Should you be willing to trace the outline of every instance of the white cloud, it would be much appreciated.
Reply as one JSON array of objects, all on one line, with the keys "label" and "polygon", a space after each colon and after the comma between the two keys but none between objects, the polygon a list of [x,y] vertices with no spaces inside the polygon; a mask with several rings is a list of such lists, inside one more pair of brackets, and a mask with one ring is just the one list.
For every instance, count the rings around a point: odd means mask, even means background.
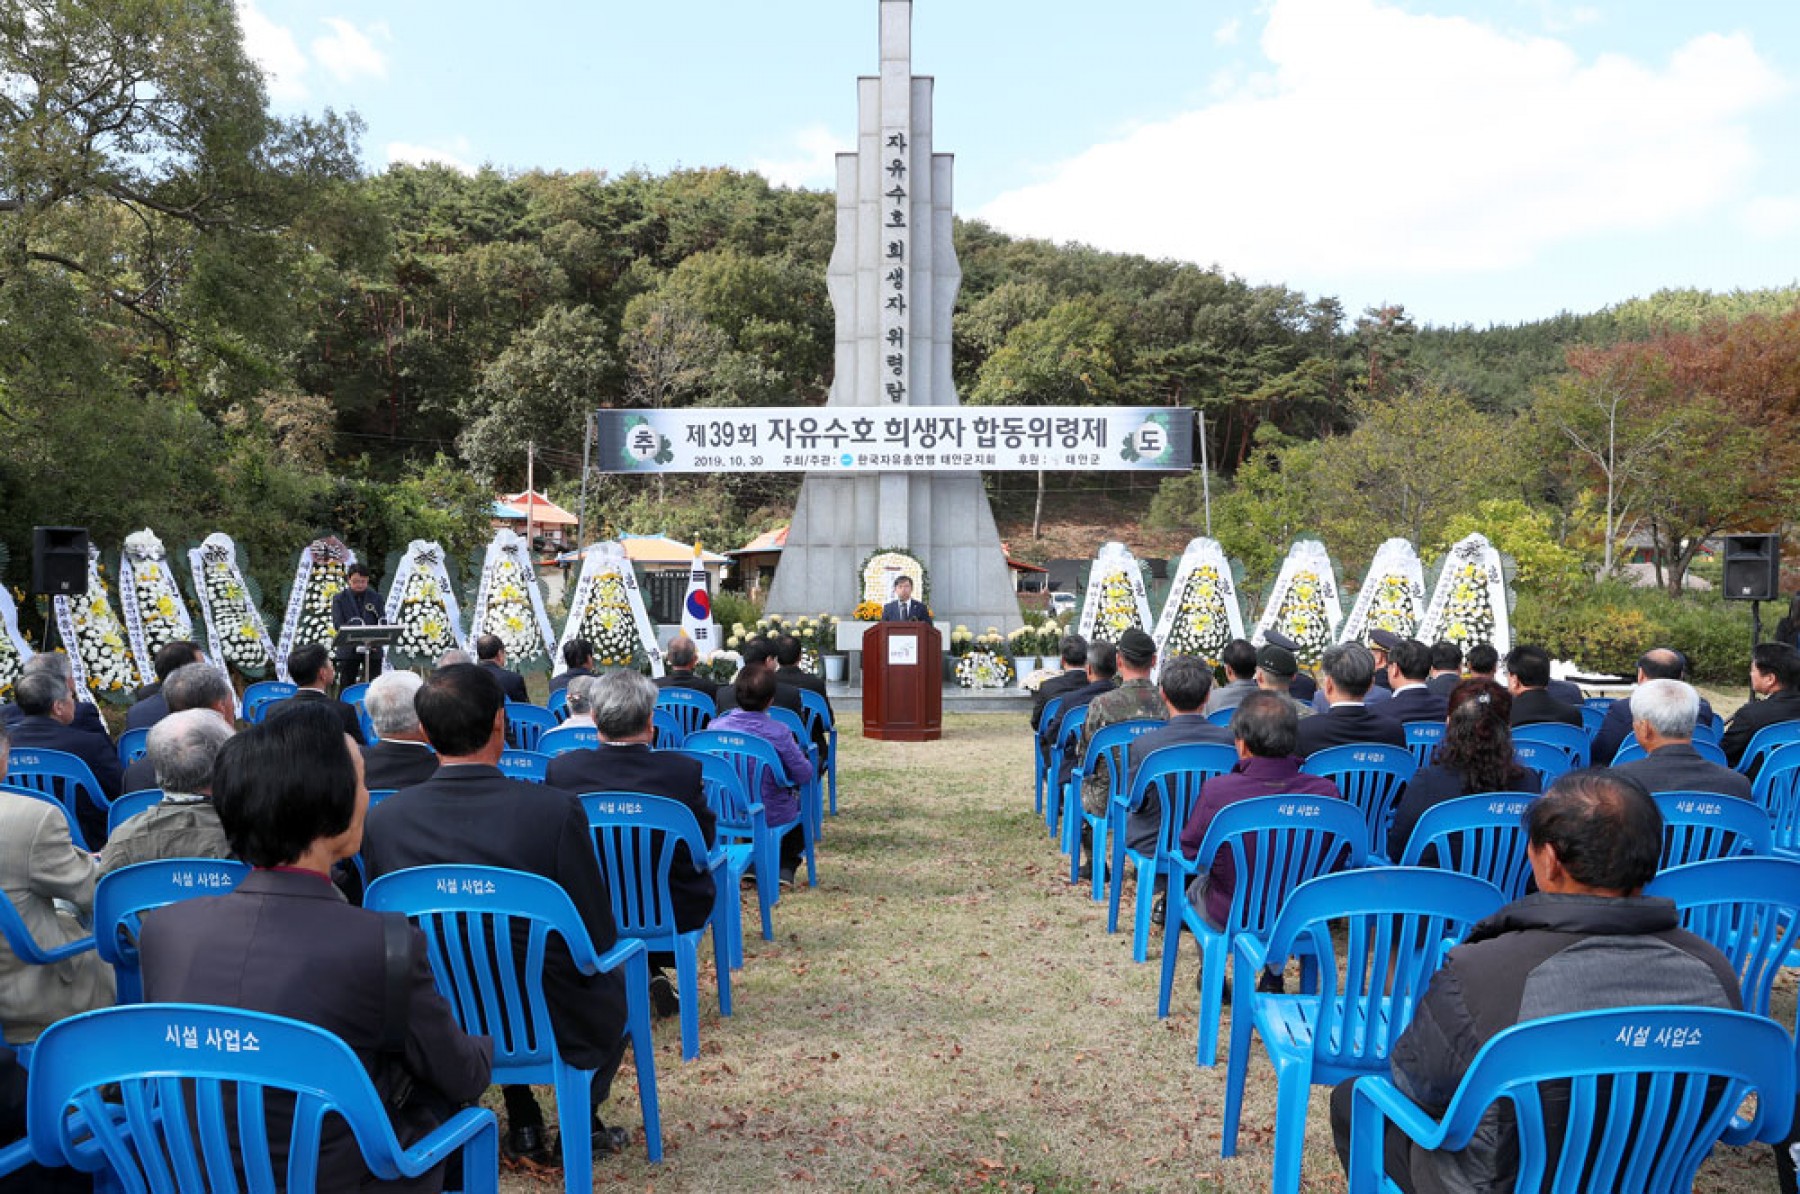
[{"label": "white cloud", "polygon": [[1695,37],[1658,66],[1609,53],[1585,62],[1563,41],[1509,34],[1469,19],[1415,15],[1373,0],[1274,0],[1260,43],[1268,73],[1253,72],[1216,102],[1099,145],[1054,168],[1045,181],[1000,195],[978,214],[1009,232],[1219,265],[1255,277],[1303,278],[1365,270],[1418,275],[1513,267],[1575,238],[1624,230],[1655,230],[1715,209],[1740,197],[1759,155],[1741,118],[1783,93],[1787,86],[1744,35]]},{"label": "white cloud", "polygon": [[792,155],[779,158],[754,158],[751,167],[775,186],[824,188],[836,186],[836,155],[840,150],[848,151],[854,143],[849,139],[840,139],[822,124],[803,129],[791,139]]},{"label": "white cloud", "polygon": [[451,141],[449,148],[423,145],[398,141],[390,142],[385,146],[389,165],[404,163],[415,165],[440,164],[467,175],[475,174],[475,166],[468,160],[472,155],[472,147],[467,137],[459,136]]},{"label": "white cloud", "polygon": [[267,91],[272,99],[284,102],[298,101],[307,98],[308,90],[302,79],[308,64],[291,31],[273,21],[250,0],[239,0],[237,8],[247,54],[263,70]]},{"label": "white cloud", "polygon": [[1753,197],[1745,203],[1740,213],[1740,222],[1752,235],[1770,239],[1800,233],[1800,196],[1764,196]]},{"label": "white cloud", "polygon": [[386,24],[378,22],[363,30],[344,18],[332,17],[323,22],[332,30],[330,35],[315,39],[310,45],[317,62],[342,83],[361,77],[385,78],[387,71],[386,57],[370,38],[371,33],[385,41],[392,39]]},{"label": "white cloud", "polygon": [[1225,46],[1237,44],[1241,30],[1241,20],[1237,18],[1231,18],[1224,22],[1216,28],[1213,34],[1213,40],[1216,45]]}]

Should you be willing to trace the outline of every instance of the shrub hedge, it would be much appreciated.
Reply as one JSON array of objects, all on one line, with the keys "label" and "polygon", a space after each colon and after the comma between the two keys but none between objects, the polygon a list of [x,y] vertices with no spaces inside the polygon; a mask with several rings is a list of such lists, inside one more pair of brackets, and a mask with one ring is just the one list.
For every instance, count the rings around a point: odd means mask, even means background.
[{"label": "shrub hedge", "polygon": [[[1751,639],[1751,615],[1747,603],[1725,602],[1715,591],[1674,598],[1663,592],[1613,583],[1591,586],[1580,583],[1519,592],[1515,608],[1514,640],[1544,645],[1554,658],[1572,660],[1588,671],[1633,675],[1637,657],[1651,646],[1672,646],[1687,654],[1693,680],[1704,684],[1732,684],[1746,681]],[[1785,608],[1776,602],[1764,608],[1764,638],[1768,638]]]}]

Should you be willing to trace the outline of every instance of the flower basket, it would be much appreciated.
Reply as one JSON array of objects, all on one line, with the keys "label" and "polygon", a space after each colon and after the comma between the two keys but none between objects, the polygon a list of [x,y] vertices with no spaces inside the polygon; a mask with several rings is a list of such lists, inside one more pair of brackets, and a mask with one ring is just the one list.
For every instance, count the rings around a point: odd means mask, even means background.
[{"label": "flower basket", "polygon": [[504,642],[508,666],[519,671],[531,670],[548,671],[554,656],[554,642],[540,587],[523,538],[509,529],[499,530],[487,549],[471,614],[471,637],[492,633]]},{"label": "flower basket", "polygon": [[443,547],[435,542],[414,539],[388,568],[391,579],[384,615],[388,623],[401,628],[383,663],[388,667],[431,667],[448,649],[468,650],[461,626],[460,610]]},{"label": "flower basket", "polygon": [[141,674],[154,675],[154,657],[159,650],[171,642],[193,638],[193,620],[182,596],[163,542],[148,528],[127,536],[119,563],[119,604],[131,646]]},{"label": "flower basket", "polygon": [[128,643],[126,630],[110,600],[98,550],[90,545],[87,588],[81,595],[55,597],[52,602],[58,629],[69,649],[73,674],[79,691],[116,703],[124,703],[142,680]]},{"label": "flower basket", "polygon": [[355,554],[335,536],[326,536],[314,541],[299,553],[277,653],[281,673],[285,676],[287,660],[295,649],[314,643],[331,646],[336,634],[332,621],[332,604],[336,595],[348,586],[348,567],[356,561]]},{"label": "flower basket", "polygon": [[10,695],[12,687],[22,673],[23,665],[35,653],[25,640],[18,627],[17,610],[12,593],[0,584],[0,695]]},{"label": "flower basket", "polygon": [[962,688],[976,690],[1004,689],[1016,682],[1017,674],[1012,661],[1005,653],[1005,641],[997,632],[991,635],[982,635],[969,650],[958,657],[955,668],[956,683]]},{"label": "flower basket", "polygon": [[275,671],[276,651],[261,610],[261,593],[249,578],[234,540],[224,533],[214,533],[187,553],[196,596],[208,634],[209,655],[228,670],[250,680],[265,679]]}]

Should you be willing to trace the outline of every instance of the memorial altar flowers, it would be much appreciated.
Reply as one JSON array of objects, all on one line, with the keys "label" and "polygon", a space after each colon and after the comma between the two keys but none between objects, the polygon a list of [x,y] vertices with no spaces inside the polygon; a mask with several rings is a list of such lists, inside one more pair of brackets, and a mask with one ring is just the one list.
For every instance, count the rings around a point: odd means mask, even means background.
[{"label": "memorial altar flowers", "polygon": [[332,617],[332,604],[336,595],[347,587],[349,566],[357,561],[355,554],[337,537],[328,535],[314,541],[299,552],[277,651],[280,676],[287,679],[286,662],[294,650],[309,644],[332,645],[336,633]]},{"label": "memorial altar flowers", "polygon": [[12,687],[22,673],[23,666],[35,653],[20,632],[17,619],[17,609],[12,593],[0,584],[0,695],[9,695]]},{"label": "memorial altar flowers", "polygon": [[435,542],[414,539],[389,567],[390,583],[384,613],[386,623],[399,627],[397,637],[384,656],[384,667],[434,666],[444,652],[453,649],[468,650],[461,626],[460,610],[451,580],[445,550]]},{"label": "memorial altar flowers", "polygon": [[1410,542],[1400,537],[1384,541],[1377,550],[1350,614],[1339,632],[1339,641],[1366,642],[1372,630],[1382,629],[1406,638],[1414,637],[1424,613],[1425,599],[1422,568]]},{"label": "memorial altar flowers", "polygon": [[124,704],[143,680],[133,656],[125,627],[111,601],[98,550],[89,545],[87,591],[78,595],[57,596],[52,599],[53,617],[68,652],[77,688],[85,700],[97,697]]},{"label": "memorial altar flowers", "polygon": [[1325,648],[1334,642],[1333,634],[1343,617],[1334,571],[1324,545],[1316,540],[1299,540],[1292,545],[1272,590],[1252,641],[1260,645],[1267,630],[1274,629],[1294,640],[1299,645],[1298,658],[1303,667],[1315,664]]},{"label": "memorial altar flowers", "polygon": [[1127,629],[1149,630],[1150,621],[1149,609],[1141,572],[1134,556],[1122,543],[1110,542],[1103,545],[1092,563],[1085,598],[1082,605],[1078,633],[1089,640],[1115,643]]},{"label": "memorial altar flowers", "polygon": [[648,670],[652,676],[664,675],[663,659],[628,557],[617,542],[604,542],[589,546],[582,553],[582,571],[568,602],[569,610],[558,644],[556,671],[566,670],[559,648],[577,636],[586,639],[594,649],[596,667],[626,667]]},{"label": "memorial altar flowers", "polygon": [[119,603],[128,638],[140,674],[153,677],[155,653],[171,642],[193,639],[193,620],[183,599],[163,542],[148,527],[126,537],[119,561]]},{"label": "memorial altar flowers", "polygon": [[[979,636],[969,636],[966,640],[969,649],[959,655],[955,667],[955,675],[958,685],[967,689],[1003,689],[1015,683],[1017,676],[1013,663],[1007,654],[1007,639],[994,627],[989,627]],[[967,627],[959,627],[953,634],[953,643],[957,634],[968,635]]]},{"label": "memorial altar flowers", "polygon": [[470,620],[470,638],[485,634],[497,635],[505,645],[508,666],[516,670],[549,668],[555,641],[544,605],[541,586],[536,577],[524,539],[508,528],[498,531],[487,549]]},{"label": "memorial altar flowers", "polygon": [[1505,565],[1499,552],[1481,534],[1473,534],[1451,547],[1442,565],[1419,633],[1424,642],[1449,641],[1466,650],[1480,643],[1492,644],[1503,658],[1512,648],[1509,595],[1505,581]]},{"label": "memorial altar flowers", "polygon": [[245,575],[234,539],[223,533],[214,533],[188,552],[189,567],[208,636],[209,654],[231,670],[249,679],[265,679],[275,668],[276,650],[260,610],[260,593]]}]

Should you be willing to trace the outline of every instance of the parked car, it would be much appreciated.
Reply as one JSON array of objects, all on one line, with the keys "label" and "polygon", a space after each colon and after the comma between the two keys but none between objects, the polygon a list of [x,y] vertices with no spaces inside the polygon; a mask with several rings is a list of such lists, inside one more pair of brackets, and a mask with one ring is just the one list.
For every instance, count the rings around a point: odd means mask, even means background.
[{"label": "parked car", "polygon": [[1049,595],[1049,611],[1060,618],[1074,613],[1078,605],[1078,599],[1075,594],[1068,592],[1056,592]]}]

